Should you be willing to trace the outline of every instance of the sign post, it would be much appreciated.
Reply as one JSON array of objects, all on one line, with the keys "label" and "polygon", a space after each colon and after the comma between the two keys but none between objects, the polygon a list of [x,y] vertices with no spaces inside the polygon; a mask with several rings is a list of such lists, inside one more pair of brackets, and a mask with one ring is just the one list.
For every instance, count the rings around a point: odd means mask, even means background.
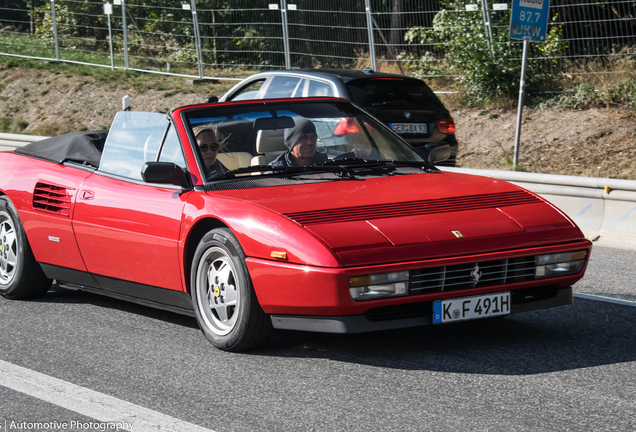
[{"label": "sign post", "polygon": [[525,74],[527,65],[527,59],[529,42],[546,42],[547,27],[549,10],[549,0],[513,0],[511,18],[509,37],[512,39],[518,39],[524,41],[520,82],[517,124],[514,153],[513,165],[513,169],[517,168],[519,155],[521,123],[524,100]]},{"label": "sign post", "polygon": [[112,35],[111,20],[111,16],[113,12],[113,9],[112,4],[108,3],[104,3],[103,8],[104,6],[104,14],[106,14],[108,19],[109,42],[109,46],[111,63],[111,69],[114,70],[114,59],[113,44]]}]

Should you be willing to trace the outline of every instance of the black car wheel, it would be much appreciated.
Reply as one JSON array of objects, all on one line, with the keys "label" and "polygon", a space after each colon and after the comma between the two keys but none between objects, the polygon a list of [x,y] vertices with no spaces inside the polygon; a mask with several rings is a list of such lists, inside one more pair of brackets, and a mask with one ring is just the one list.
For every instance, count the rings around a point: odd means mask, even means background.
[{"label": "black car wheel", "polygon": [[0,296],[11,299],[21,299],[38,297],[47,292],[53,282],[45,276],[40,266],[35,260],[19,217],[10,200],[5,196],[0,196]]},{"label": "black car wheel", "polygon": [[229,351],[243,351],[260,346],[267,341],[272,331],[271,319],[263,311],[257,300],[245,262],[245,255],[237,239],[229,229],[219,228],[211,231],[202,238],[195,252],[191,274],[191,295],[197,320],[207,339],[217,348]]}]

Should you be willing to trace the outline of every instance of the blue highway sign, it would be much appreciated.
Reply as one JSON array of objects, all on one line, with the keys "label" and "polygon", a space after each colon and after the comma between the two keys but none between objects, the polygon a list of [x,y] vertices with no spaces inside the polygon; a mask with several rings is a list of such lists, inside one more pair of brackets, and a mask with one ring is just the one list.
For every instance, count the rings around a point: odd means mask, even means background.
[{"label": "blue highway sign", "polygon": [[536,42],[546,42],[546,37],[549,8],[549,0],[513,0],[512,7],[510,30],[509,37],[515,39],[526,40]]}]

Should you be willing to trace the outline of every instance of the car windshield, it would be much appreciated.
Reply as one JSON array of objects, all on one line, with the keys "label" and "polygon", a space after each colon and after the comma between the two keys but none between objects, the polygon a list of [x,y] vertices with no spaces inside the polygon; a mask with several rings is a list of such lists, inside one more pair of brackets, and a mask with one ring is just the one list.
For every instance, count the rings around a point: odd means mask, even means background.
[{"label": "car windshield", "polygon": [[370,78],[368,79],[359,79],[351,81],[346,84],[353,102],[364,108],[369,108],[383,106],[402,106],[417,107],[420,109],[428,109],[443,108],[443,104],[439,100],[432,90],[422,81],[414,79],[390,78]]},{"label": "car windshield", "polygon": [[399,162],[424,165],[428,164],[408,145],[384,126],[362,111],[347,102],[317,101],[298,102],[273,102],[243,103],[235,105],[223,105],[186,111],[185,120],[190,127],[201,166],[209,181],[228,176],[227,172],[242,175],[266,175],[277,169],[286,168],[285,172],[291,172],[294,168],[317,169],[333,168],[342,165],[374,165]]}]

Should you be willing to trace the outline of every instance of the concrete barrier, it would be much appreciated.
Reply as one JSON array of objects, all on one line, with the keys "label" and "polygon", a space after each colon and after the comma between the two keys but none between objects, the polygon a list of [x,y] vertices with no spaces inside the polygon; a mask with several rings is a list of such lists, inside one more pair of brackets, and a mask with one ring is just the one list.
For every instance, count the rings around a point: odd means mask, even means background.
[{"label": "concrete barrier", "polygon": [[[443,170],[490,177],[511,182],[536,193],[553,203],[576,222],[588,238],[603,246],[631,249],[636,249],[636,181],[529,173],[523,172],[442,167]],[[48,137],[0,133],[0,150],[10,150]]]},{"label": "concrete barrier", "polygon": [[596,245],[632,249],[636,249],[636,181],[601,178],[595,178],[529,173],[522,172],[441,167],[444,170],[491,177],[511,182],[538,194],[554,204],[575,221],[589,239],[594,240]]}]

